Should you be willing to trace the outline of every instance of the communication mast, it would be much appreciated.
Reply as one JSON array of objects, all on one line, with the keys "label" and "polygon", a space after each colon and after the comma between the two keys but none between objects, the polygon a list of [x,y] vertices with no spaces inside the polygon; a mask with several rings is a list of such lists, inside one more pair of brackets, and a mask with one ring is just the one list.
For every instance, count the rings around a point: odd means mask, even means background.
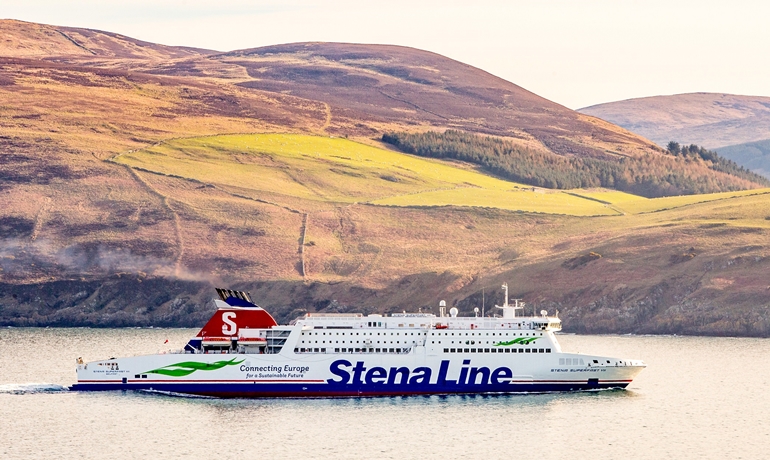
[{"label": "communication mast", "polygon": [[514,305],[509,305],[508,292],[508,287],[507,283],[503,283],[502,288],[505,293],[505,301],[503,306],[494,305],[495,307],[503,310],[503,318],[516,318],[516,310],[525,308],[525,303],[521,301],[523,299],[514,299]]}]

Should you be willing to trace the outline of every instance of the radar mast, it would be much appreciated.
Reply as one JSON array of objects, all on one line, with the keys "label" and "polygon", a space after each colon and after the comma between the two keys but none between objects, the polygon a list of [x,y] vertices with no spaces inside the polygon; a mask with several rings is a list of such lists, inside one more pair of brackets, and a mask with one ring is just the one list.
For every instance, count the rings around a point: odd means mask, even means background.
[{"label": "radar mast", "polygon": [[509,297],[508,287],[507,283],[503,283],[502,288],[505,293],[505,301],[503,306],[494,305],[495,307],[503,310],[503,318],[507,319],[516,317],[516,310],[525,308],[525,303],[521,301],[523,299],[514,299],[514,305],[510,305],[508,295]]}]

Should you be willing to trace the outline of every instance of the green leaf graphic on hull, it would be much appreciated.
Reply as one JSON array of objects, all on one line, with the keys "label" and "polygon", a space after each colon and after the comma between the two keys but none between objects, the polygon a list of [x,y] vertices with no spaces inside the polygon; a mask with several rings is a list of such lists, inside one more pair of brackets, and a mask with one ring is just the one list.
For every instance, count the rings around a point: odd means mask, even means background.
[{"label": "green leaf graphic on hull", "polygon": [[499,342],[493,345],[496,346],[507,346],[517,344],[523,345],[527,345],[540,338],[541,337],[520,337],[513,340],[504,342]]},{"label": "green leaf graphic on hull", "polygon": [[196,362],[189,361],[168,365],[154,370],[146,371],[147,374],[151,373],[165,375],[175,377],[181,377],[189,375],[198,370],[205,371],[217,370],[227,366],[237,365],[245,361],[245,359],[236,362],[237,357],[227,361],[217,361],[212,363]]}]

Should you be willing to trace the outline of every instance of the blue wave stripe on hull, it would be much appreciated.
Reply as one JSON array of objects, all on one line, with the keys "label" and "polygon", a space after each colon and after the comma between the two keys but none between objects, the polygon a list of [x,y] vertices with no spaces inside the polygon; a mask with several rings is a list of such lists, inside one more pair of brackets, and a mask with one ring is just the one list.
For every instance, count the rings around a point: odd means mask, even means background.
[{"label": "blue wave stripe on hull", "polygon": [[74,391],[145,390],[154,390],[205,396],[228,397],[313,397],[374,396],[490,393],[535,393],[558,392],[616,388],[625,388],[629,382],[612,382],[586,383],[571,382],[567,383],[540,383],[485,385],[378,385],[374,388],[366,385],[302,384],[207,383],[163,383],[159,384],[139,383],[104,383],[79,383],[69,388]]}]

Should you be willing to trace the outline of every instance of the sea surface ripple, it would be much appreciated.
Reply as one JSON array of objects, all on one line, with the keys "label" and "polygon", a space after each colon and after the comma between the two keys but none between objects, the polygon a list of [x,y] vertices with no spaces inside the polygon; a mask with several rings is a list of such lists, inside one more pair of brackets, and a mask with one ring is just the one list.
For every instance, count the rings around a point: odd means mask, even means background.
[{"label": "sea surface ripple", "polygon": [[75,380],[75,358],[88,360],[158,352],[170,347],[180,348],[195,331],[188,329],[68,329],[0,328],[0,458],[233,458],[387,459],[524,458],[551,459],[749,459],[768,458],[770,427],[770,339],[657,336],[600,336],[560,335],[563,350],[646,360],[648,366],[627,390],[575,393],[498,396],[450,396],[320,399],[224,400],[151,392],[81,393],[67,390]]}]

